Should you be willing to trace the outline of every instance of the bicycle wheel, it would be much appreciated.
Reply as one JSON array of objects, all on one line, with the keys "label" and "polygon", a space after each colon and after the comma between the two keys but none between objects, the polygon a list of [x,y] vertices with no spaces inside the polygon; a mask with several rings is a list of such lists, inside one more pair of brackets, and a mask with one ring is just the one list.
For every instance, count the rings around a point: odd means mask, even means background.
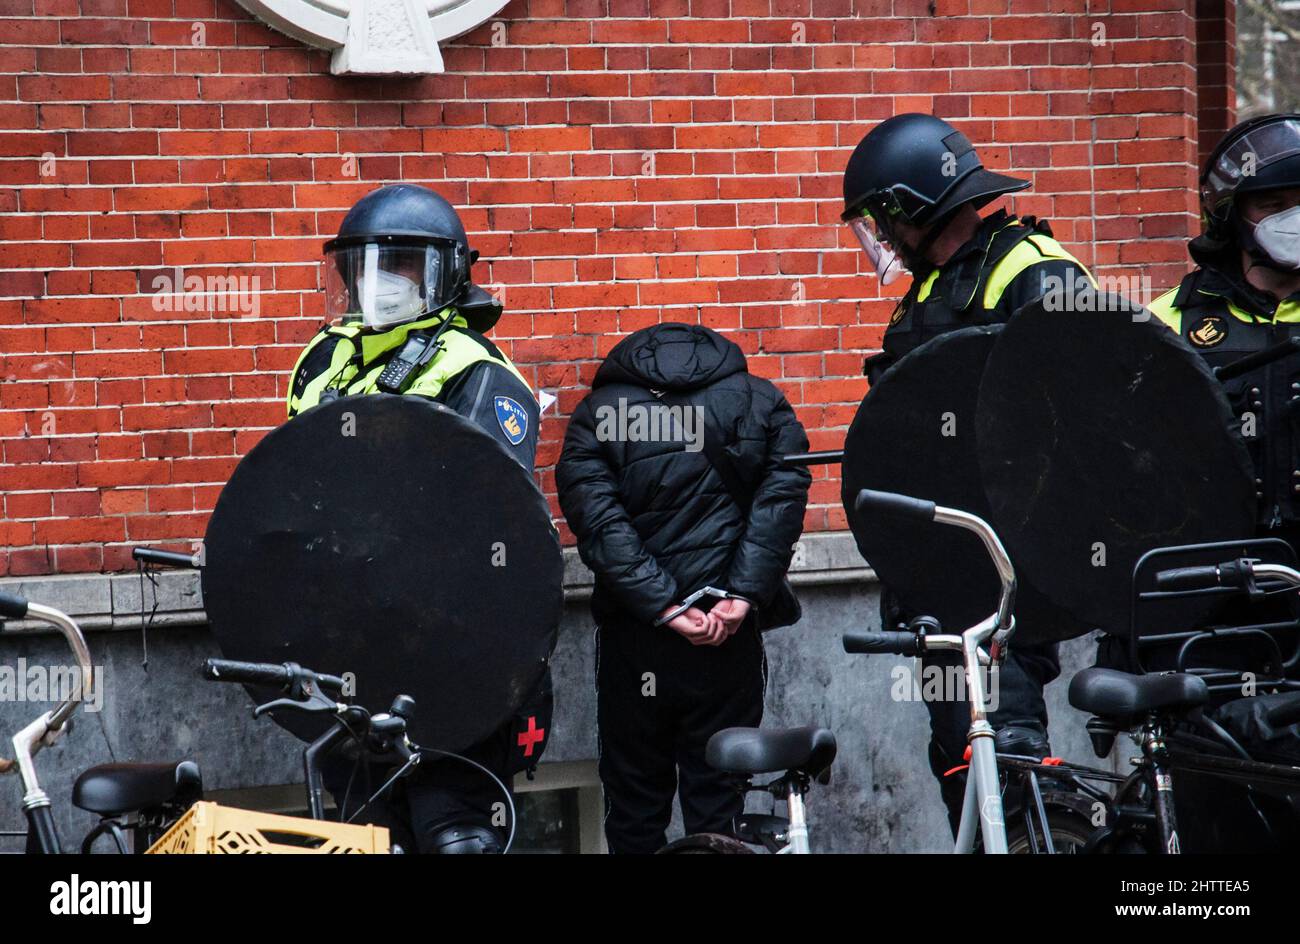
[{"label": "bicycle wheel", "polygon": [[706,833],[685,836],[670,843],[659,850],[656,854],[755,854],[754,850],[733,837],[718,834]]},{"label": "bicycle wheel", "polygon": [[[1053,846],[1056,854],[1079,854],[1097,831],[1088,818],[1070,810],[1054,809],[1046,812]],[[1034,822],[1035,834],[1032,841],[1026,824],[1021,816],[1007,827],[1008,853],[1013,854],[1033,854],[1036,848],[1039,855],[1045,852],[1039,824]]]}]

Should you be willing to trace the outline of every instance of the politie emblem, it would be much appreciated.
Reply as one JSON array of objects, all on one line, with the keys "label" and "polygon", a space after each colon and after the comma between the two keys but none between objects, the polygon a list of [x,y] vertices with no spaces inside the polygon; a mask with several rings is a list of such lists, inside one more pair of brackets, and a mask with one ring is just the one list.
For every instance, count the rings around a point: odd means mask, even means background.
[{"label": "politie emblem", "polygon": [[500,426],[512,445],[519,445],[527,434],[528,417],[523,407],[512,398],[504,396],[496,396],[494,399],[496,415]]},{"label": "politie emblem", "polygon": [[1227,336],[1226,324],[1223,318],[1216,316],[1208,316],[1203,318],[1193,327],[1188,332],[1188,338],[1193,345],[1204,348],[1216,346],[1224,341]]}]

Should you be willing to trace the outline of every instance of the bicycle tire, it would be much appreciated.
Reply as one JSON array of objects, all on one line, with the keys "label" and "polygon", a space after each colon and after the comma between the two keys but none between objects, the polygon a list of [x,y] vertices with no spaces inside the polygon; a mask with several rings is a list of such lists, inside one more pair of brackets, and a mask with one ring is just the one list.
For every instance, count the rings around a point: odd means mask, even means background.
[{"label": "bicycle tire", "polygon": [[656,855],[669,854],[756,854],[754,850],[734,837],[711,833],[688,835],[673,841],[657,851]]},{"label": "bicycle tire", "polygon": [[[1088,818],[1076,812],[1058,808],[1047,811],[1048,824],[1056,854],[1079,854],[1096,833],[1097,829]],[[1028,828],[1022,818],[1007,826],[1008,853],[1013,854],[1033,854]],[[1038,824],[1034,823],[1040,854],[1045,854],[1042,848],[1042,839],[1038,832]]]}]

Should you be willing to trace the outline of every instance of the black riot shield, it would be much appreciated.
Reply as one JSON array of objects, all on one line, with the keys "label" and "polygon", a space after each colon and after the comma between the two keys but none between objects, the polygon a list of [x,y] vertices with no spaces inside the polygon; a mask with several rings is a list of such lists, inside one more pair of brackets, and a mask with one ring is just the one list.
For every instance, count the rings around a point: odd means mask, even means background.
[{"label": "black riot shield", "polygon": [[[860,552],[908,612],[936,617],[948,632],[961,632],[991,614],[997,607],[1000,581],[978,536],[963,530],[876,514],[856,514],[852,502],[863,487],[901,493],[990,518],[975,448],[977,396],[987,360],[1003,326],[995,325],[960,329],[932,339],[898,361],[873,386],[860,406],[846,438],[842,471],[842,499]],[[1050,601],[1018,571],[1017,630],[1040,641],[1074,636],[1088,629]]]},{"label": "black riot shield", "polygon": [[1043,301],[1022,309],[1005,328],[991,354],[979,394],[977,426],[979,464],[995,527],[1023,575],[1077,617],[1113,633],[1127,635],[1132,574],[1136,560],[1151,548],[1249,537],[1253,533],[1255,492],[1249,456],[1220,385],[1198,355],[1181,338],[1141,308],[1119,298],[1086,292],[1071,311],[1051,311]]},{"label": "black riot shield", "polygon": [[[554,645],[562,606],[562,556],[546,503],[529,474],[492,439],[464,418],[430,401],[409,397],[377,395],[337,400],[310,410],[269,433],[240,463],[220,496],[206,532],[203,589],[206,612],[226,658],[273,663],[293,661],[325,673],[355,677],[356,700],[373,712],[385,710],[399,692],[416,699],[411,738],[423,746],[455,751],[467,748],[501,726],[540,680]],[[276,720],[302,738],[320,732],[320,722],[284,711]]]}]

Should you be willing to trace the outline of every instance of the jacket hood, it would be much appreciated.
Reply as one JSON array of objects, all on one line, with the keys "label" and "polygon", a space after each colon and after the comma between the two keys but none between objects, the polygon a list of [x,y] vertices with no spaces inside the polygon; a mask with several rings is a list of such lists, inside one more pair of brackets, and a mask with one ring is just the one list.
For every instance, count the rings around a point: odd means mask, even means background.
[{"label": "jacket hood", "polygon": [[616,345],[598,370],[593,382],[593,388],[615,383],[626,383],[651,389],[674,390],[691,390],[707,386],[724,378],[747,369],[744,354],[737,345],[707,327],[670,322],[651,326],[635,332]]}]

